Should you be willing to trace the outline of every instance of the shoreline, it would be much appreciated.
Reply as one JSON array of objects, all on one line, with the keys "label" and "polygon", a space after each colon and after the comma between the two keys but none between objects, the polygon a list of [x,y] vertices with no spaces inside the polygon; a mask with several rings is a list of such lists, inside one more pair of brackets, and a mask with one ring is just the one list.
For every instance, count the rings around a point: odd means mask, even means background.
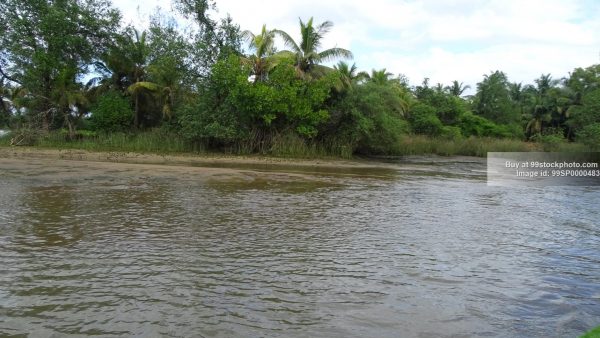
[{"label": "shoreline", "polygon": [[348,169],[357,168],[385,168],[392,165],[377,159],[372,160],[358,159],[347,160],[341,159],[306,159],[282,158],[263,156],[249,156],[218,154],[196,154],[190,153],[168,154],[162,154],[116,151],[93,151],[69,148],[65,149],[42,148],[36,147],[22,147],[0,146],[0,158],[23,159],[23,158],[36,159],[80,161],[89,162],[100,162],[134,164],[163,165],[198,167],[218,167],[227,168],[239,166],[261,166],[276,167],[333,168]]}]

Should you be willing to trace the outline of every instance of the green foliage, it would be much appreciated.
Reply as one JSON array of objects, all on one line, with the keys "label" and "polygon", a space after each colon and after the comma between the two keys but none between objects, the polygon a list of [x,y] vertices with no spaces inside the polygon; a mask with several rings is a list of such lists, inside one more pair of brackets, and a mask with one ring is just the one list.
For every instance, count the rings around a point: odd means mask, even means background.
[{"label": "green foliage", "polygon": [[532,137],[531,140],[537,142],[542,145],[543,151],[548,151],[555,152],[561,150],[561,145],[567,142],[562,132],[555,132],[553,133],[537,134]]},{"label": "green foliage", "polygon": [[64,132],[58,131],[54,131],[46,134],[42,137],[38,138],[36,146],[61,149],[65,148],[74,149],[81,149],[95,151],[143,152],[144,153],[176,153],[205,151],[204,149],[194,144],[188,142],[180,136],[161,128],[137,133],[125,133],[121,132],[99,133],[80,131],[82,137],[70,141],[66,141]]},{"label": "green foliage", "polygon": [[459,127],[451,126],[444,126],[442,129],[441,133],[441,137],[444,138],[448,139],[453,140],[459,139],[463,137],[461,129]]},{"label": "green foliage", "polygon": [[91,110],[90,124],[93,130],[108,132],[128,131],[132,125],[134,112],[133,111],[128,100],[119,93],[114,91],[110,91],[100,97]]},{"label": "green foliage", "polygon": [[436,92],[428,98],[425,102],[435,108],[436,114],[442,123],[446,125],[453,125],[457,124],[460,117],[467,110],[465,102],[457,96],[451,95],[444,93],[440,92]]},{"label": "green foliage", "polygon": [[119,21],[119,13],[111,7],[108,1],[64,0],[60,1],[9,0],[0,2],[0,27],[4,27],[0,37],[0,55],[5,56],[7,68],[2,68],[2,73],[8,75],[12,81],[27,89],[27,100],[22,101],[23,108],[27,110],[32,121],[48,129],[54,116],[61,116],[56,112],[64,112],[64,105],[58,101],[61,95],[56,95],[57,86],[73,87],[58,78],[65,75],[64,69],[76,71],[68,78],[71,82],[84,73],[87,68],[102,52],[106,48]]},{"label": "green foliage", "polygon": [[293,60],[293,64],[301,75],[308,78],[318,77],[323,74],[324,69],[319,64],[341,58],[349,59],[353,57],[351,52],[345,49],[336,47],[320,51],[319,50],[323,39],[333,26],[332,22],[328,21],[315,25],[311,17],[306,23],[299,19],[300,29],[300,40],[298,43],[287,33],[281,30],[274,30],[284,41],[287,47],[291,49],[289,55]]},{"label": "green foliage", "polygon": [[204,94],[200,96],[195,104],[189,105],[182,110],[180,119],[183,135],[191,139],[207,139],[218,142],[229,143],[242,139],[247,136],[251,129],[257,128],[273,132],[291,129],[307,139],[317,136],[319,125],[326,121],[329,115],[322,107],[323,103],[327,99],[334,80],[333,75],[312,81],[304,81],[296,76],[293,67],[285,64],[278,65],[267,81],[252,83],[248,81],[251,71],[248,66],[243,66],[239,58],[233,56],[219,62],[215,66]]},{"label": "green foliage", "polygon": [[214,1],[208,0],[174,0],[173,2],[176,9],[186,18],[191,20],[196,24],[196,28],[192,43],[193,46],[190,51],[191,58],[187,60],[190,70],[196,78],[205,79],[210,76],[210,72],[217,62],[217,61],[226,59],[232,55],[240,55],[242,50],[241,45],[243,35],[238,25],[234,23],[229,15],[219,21],[213,20],[210,16],[210,11],[216,9]]},{"label": "green foliage", "polygon": [[463,135],[467,137],[472,136],[489,137],[512,138],[522,138],[523,133],[521,127],[515,124],[511,125],[503,125],[497,124],[481,116],[475,115],[470,112],[462,114],[458,123]]},{"label": "green foliage", "polygon": [[572,116],[568,123],[568,124],[576,133],[584,127],[594,123],[600,122],[600,88],[589,91],[583,95],[581,100],[581,104],[577,105],[572,108]]},{"label": "green foliage", "polygon": [[517,152],[540,151],[536,144],[528,143],[519,140],[475,137],[451,139],[441,137],[433,137],[422,135],[411,135],[413,136],[403,138],[399,145],[395,155],[411,155],[434,154],[445,156],[454,156],[459,155],[485,157],[488,152]]},{"label": "green foliage", "polygon": [[432,136],[437,136],[441,134],[444,126],[436,114],[436,109],[431,106],[426,104],[420,103],[413,107],[410,114],[409,119],[412,130],[414,133],[427,135]]},{"label": "green foliage", "polygon": [[581,338],[600,338],[600,326],[593,329],[580,337]]},{"label": "green foliage", "polygon": [[[324,39],[333,26],[329,20],[317,25],[312,19],[300,22],[299,40],[280,30],[263,28],[258,34],[242,32],[230,17],[214,21],[210,16],[216,8],[213,0],[174,0],[174,7],[194,25],[187,36],[177,24],[177,18],[158,12],[152,16],[147,31],[138,31],[131,26],[119,27],[120,14],[105,0],[63,0],[59,1],[5,0],[0,3],[0,99],[0,125],[23,129],[67,130],[71,142],[112,139],[101,134],[119,132],[115,138],[125,142],[135,135],[147,135],[143,131],[159,127],[188,145],[199,145],[239,153],[261,152],[284,156],[319,156],[326,154],[348,157],[355,153],[372,154],[403,154],[407,145],[441,154],[481,154],[482,149],[494,148],[486,137],[533,139],[537,150],[583,149],[584,145],[571,143],[575,138],[597,150],[600,119],[600,65],[577,69],[564,81],[553,80],[551,74],[543,74],[530,85],[510,83],[502,71],[491,72],[478,84],[475,96],[461,97],[468,86],[458,81],[430,86],[428,78],[412,89],[402,76],[395,77],[384,69],[360,73],[356,65],[340,62],[333,69],[322,64],[341,58],[352,58],[352,52],[341,48],[322,49]],[[279,35],[289,50],[276,51],[274,40]],[[498,148],[522,147],[517,141],[505,140]],[[100,133],[96,136],[76,131],[87,126]],[[249,42],[250,55],[243,55],[242,40]],[[80,80],[92,74],[101,74],[84,85]],[[428,136],[427,141],[411,143],[406,140],[409,133],[418,141]],[[478,149],[474,144],[482,138],[489,144]],[[27,143],[43,134],[36,130],[34,138],[22,137]],[[159,137],[146,139],[153,144]],[[466,146],[464,152],[453,147]]]},{"label": "green foliage", "polygon": [[507,124],[518,122],[520,118],[519,113],[514,107],[511,102],[509,87],[509,83],[507,77],[503,72],[495,71],[489,75],[485,75],[483,81],[477,84],[477,91],[474,102],[474,109],[476,113],[496,123]]},{"label": "green foliage", "polygon": [[[297,77],[293,67],[283,64],[275,69],[267,82],[256,86],[259,91],[262,86],[267,86],[273,94],[272,96],[275,109],[268,107],[263,107],[261,114],[264,116],[266,111],[268,116],[274,116],[278,119],[276,124],[280,129],[288,127],[292,127],[301,135],[310,138],[315,137],[318,132],[317,128],[329,118],[329,112],[324,108],[323,104],[328,97],[335,81],[335,74],[332,73],[327,76],[311,81],[305,81]],[[256,97],[249,101],[252,105],[261,105],[262,102],[261,97]]]},{"label": "green foliage", "polygon": [[350,95],[346,96],[332,108],[332,117],[325,132],[336,136],[337,142],[341,140],[351,148],[361,153],[372,154],[385,154],[392,153],[403,135],[407,133],[409,129],[406,121],[403,117],[406,104],[396,87],[369,82],[363,85],[355,87]]},{"label": "green foliage", "polygon": [[596,151],[600,151],[600,123],[593,123],[582,128],[577,134],[577,140],[582,143],[588,146],[591,150]]}]

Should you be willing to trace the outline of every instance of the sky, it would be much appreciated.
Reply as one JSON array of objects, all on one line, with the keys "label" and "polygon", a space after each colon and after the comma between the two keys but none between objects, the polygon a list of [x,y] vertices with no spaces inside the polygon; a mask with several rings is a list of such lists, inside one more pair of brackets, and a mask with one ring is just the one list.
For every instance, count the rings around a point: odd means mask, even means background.
[{"label": "sky", "polygon": [[[299,17],[306,21],[313,16],[316,24],[328,20],[335,24],[323,43],[323,48],[340,47],[352,50],[357,68],[367,71],[385,68],[396,75],[401,73],[409,78],[411,85],[419,85],[427,76],[432,84],[441,83],[445,85],[457,80],[473,87],[486,75],[495,70],[504,71],[512,82],[531,83],[542,74],[550,73],[556,79],[566,76],[576,67],[584,67],[600,63],[600,12],[600,0],[423,0],[419,1],[391,0],[263,0],[258,2],[243,0],[216,0],[218,12],[213,14],[213,19],[229,14],[242,29],[258,33],[264,23],[270,29],[282,29],[297,39],[299,35]],[[147,17],[159,6],[164,14],[172,10],[170,0],[114,0],[115,6],[121,9],[125,23],[144,28],[148,23]]]}]

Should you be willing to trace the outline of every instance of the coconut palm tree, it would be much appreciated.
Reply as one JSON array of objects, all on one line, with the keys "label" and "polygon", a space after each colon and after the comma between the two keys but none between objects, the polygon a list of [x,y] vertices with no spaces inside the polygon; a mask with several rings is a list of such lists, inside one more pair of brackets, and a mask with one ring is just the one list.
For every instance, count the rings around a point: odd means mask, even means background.
[{"label": "coconut palm tree", "polygon": [[174,85],[169,86],[167,85],[160,85],[156,83],[147,81],[141,81],[135,83],[128,87],[128,92],[133,96],[139,99],[139,104],[144,105],[152,104],[152,103],[160,105],[163,118],[169,120],[172,116],[175,93]]},{"label": "coconut palm tree", "polygon": [[287,33],[281,30],[274,30],[283,40],[286,46],[292,50],[288,53],[293,59],[296,68],[300,76],[311,78],[320,76],[327,72],[331,68],[321,66],[321,63],[331,61],[340,58],[351,59],[353,56],[351,52],[345,49],[336,47],[320,51],[323,38],[330,31],[333,26],[332,22],[326,21],[316,26],[311,17],[306,23],[299,19],[300,29],[300,39],[298,43]]},{"label": "coconut palm tree", "polygon": [[[147,42],[147,31],[140,32],[134,28],[128,28],[126,34],[122,35],[117,42],[103,58],[101,62],[95,63],[96,70],[102,75],[92,79],[88,83],[92,96],[97,96],[111,89],[125,93],[129,92],[132,96],[135,111],[134,118],[134,127],[139,129],[142,112],[141,111],[142,103],[144,92],[140,90],[130,90],[131,86],[139,82],[147,82],[148,68],[150,52],[150,48]],[[140,88],[145,87],[141,84]]]},{"label": "coconut palm tree", "polygon": [[459,83],[458,81],[454,80],[451,86],[448,86],[445,88],[451,95],[459,97],[468,89],[470,89],[470,85],[465,85],[461,82]]},{"label": "coconut palm tree", "polygon": [[361,72],[360,75],[369,82],[371,82],[380,85],[385,85],[390,84],[391,80],[392,82],[393,73],[388,72],[386,68],[382,68],[384,69],[378,70],[373,69],[370,74],[369,74],[365,72]]},{"label": "coconut palm tree", "polygon": [[365,73],[363,72],[358,73],[357,69],[356,64],[349,65],[349,64],[343,61],[339,61],[337,65],[334,66],[334,68],[339,74],[339,81],[336,86],[338,91],[347,91],[351,88],[353,84],[360,81],[365,78]]},{"label": "coconut palm tree", "polygon": [[252,73],[254,77],[254,82],[262,81],[266,80],[268,74],[279,62],[280,58],[275,53],[275,47],[274,45],[276,34],[274,30],[268,30],[264,24],[259,34],[254,34],[249,31],[244,31],[241,36],[248,42],[250,49],[254,51],[254,53],[248,57],[242,58],[242,62],[248,65],[252,68]]},{"label": "coconut palm tree", "polygon": [[61,71],[55,81],[55,85],[52,94],[52,101],[54,102],[55,108],[64,118],[64,122],[67,126],[69,131],[69,139],[73,139],[75,136],[76,123],[88,112],[89,101],[83,86],[75,81],[76,75],[76,69],[68,67]]}]

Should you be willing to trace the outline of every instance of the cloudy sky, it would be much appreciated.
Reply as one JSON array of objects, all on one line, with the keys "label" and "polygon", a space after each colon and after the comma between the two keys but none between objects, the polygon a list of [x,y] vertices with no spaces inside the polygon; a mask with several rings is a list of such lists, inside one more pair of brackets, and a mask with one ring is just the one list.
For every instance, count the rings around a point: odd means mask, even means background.
[{"label": "cloudy sky", "polygon": [[[555,79],[565,76],[576,67],[585,67],[600,62],[600,11],[600,0],[410,0],[301,0],[264,0],[259,2],[243,0],[217,0],[218,13],[213,16],[225,16],[228,12],[241,27],[258,33],[263,23],[269,28],[283,29],[297,38],[299,18],[307,19],[313,16],[317,23],[327,20],[334,22],[334,27],[322,45],[327,48],[335,46],[350,49],[355,55],[354,61],[361,70],[388,68],[389,72],[406,74],[413,85],[419,84],[427,76],[431,83],[449,84],[454,79],[473,86],[492,70],[503,70],[511,81],[530,83],[542,73],[551,73]],[[165,12],[171,11],[170,0],[113,0],[123,12],[125,22],[142,27],[147,23],[146,17],[158,6]]]}]

